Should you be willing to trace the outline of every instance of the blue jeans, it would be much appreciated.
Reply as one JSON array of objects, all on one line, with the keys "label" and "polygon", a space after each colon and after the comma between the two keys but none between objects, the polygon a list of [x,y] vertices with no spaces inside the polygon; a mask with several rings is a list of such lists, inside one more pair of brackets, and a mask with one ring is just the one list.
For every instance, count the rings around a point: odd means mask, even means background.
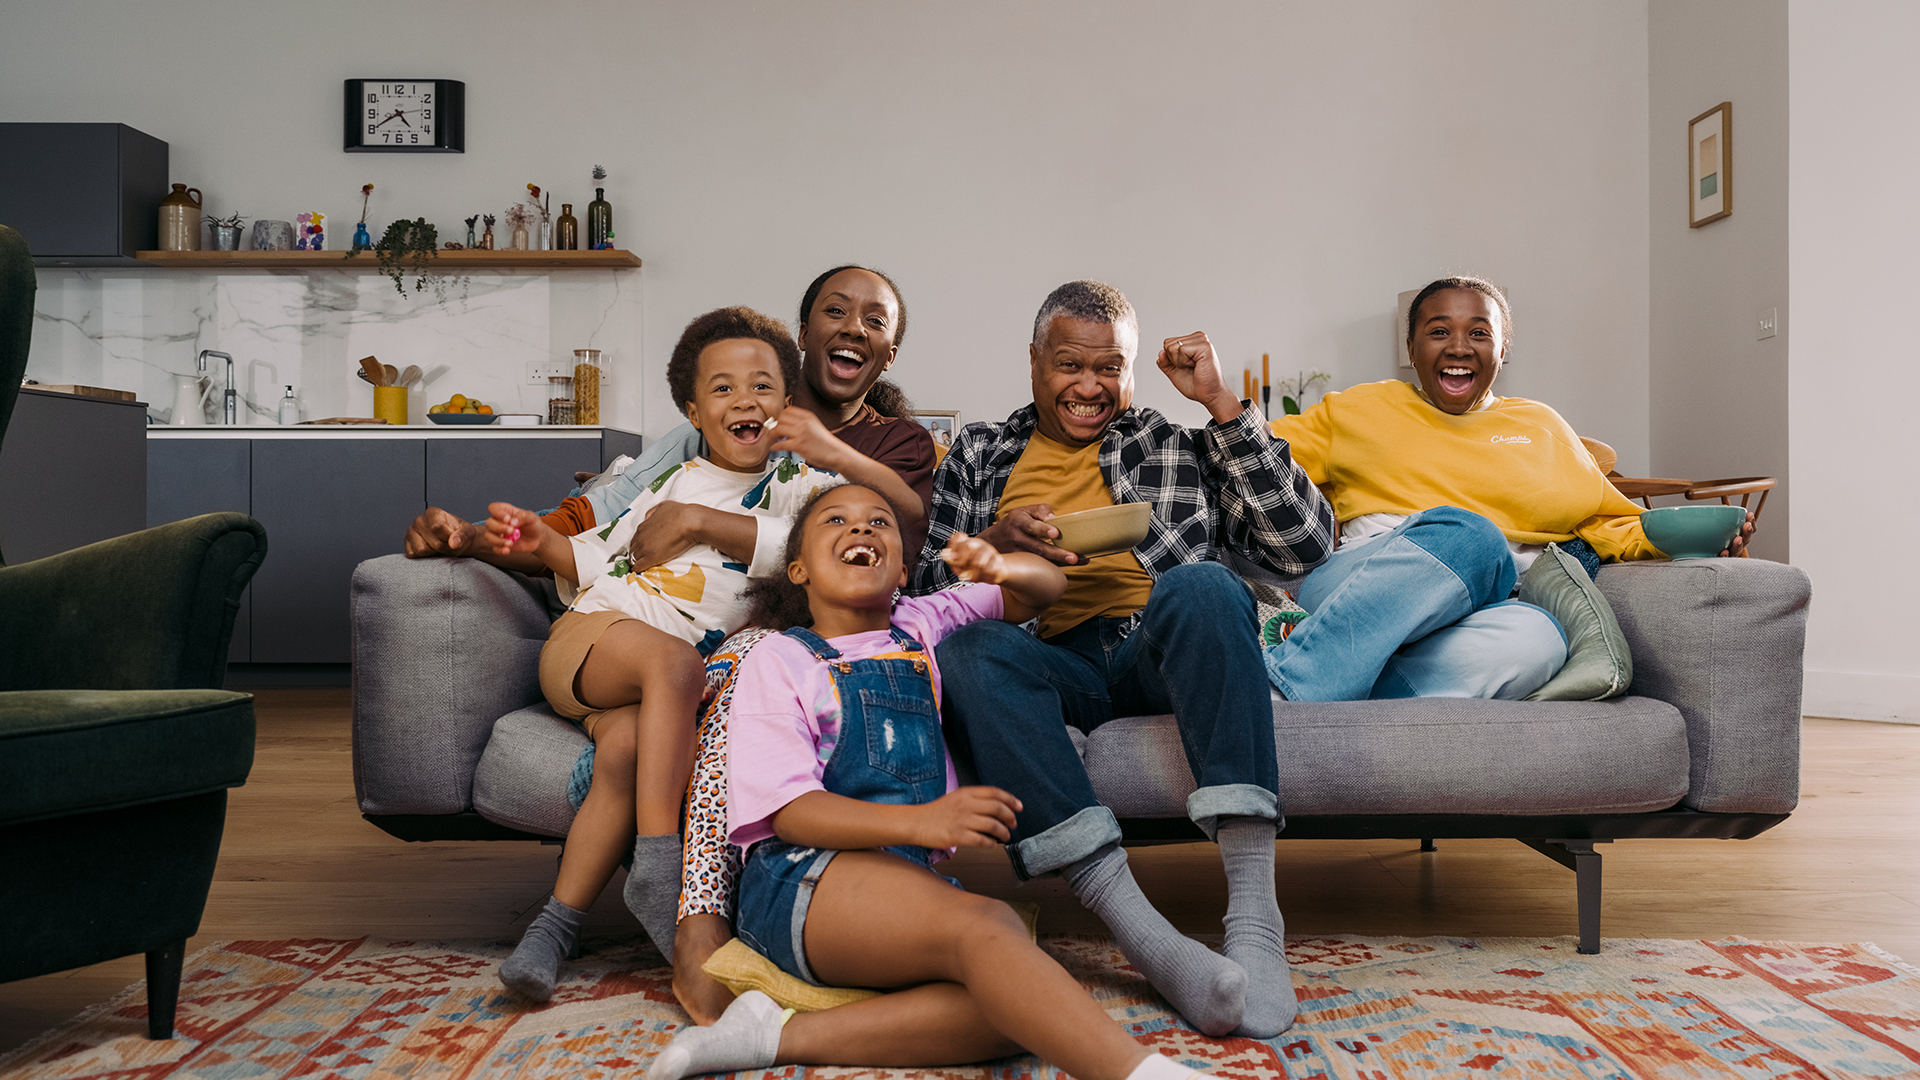
[{"label": "blue jeans", "polygon": [[947,739],[959,762],[970,765],[980,782],[1009,790],[1025,804],[1007,849],[1017,874],[1024,879],[1060,869],[1121,838],[1116,817],[1096,797],[1066,725],[1088,732],[1117,717],[1173,713],[1198,787],[1188,800],[1188,815],[1211,837],[1218,819],[1234,815],[1279,820],[1276,755],[1271,700],[1262,678],[1252,595],[1234,573],[1216,562],[1179,565],[1157,580],[1137,627],[1123,638],[1118,631],[1128,620],[1097,617],[1044,641],[1001,621],[982,621],[965,626],[938,645]]},{"label": "blue jeans", "polygon": [[1545,610],[1507,599],[1515,585],[1515,567],[1504,535],[1484,517],[1449,505],[1413,514],[1388,534],[1337,552],[1305,579],[1297,599],[1312,615],[1298,624],[1283,643],[1264,649],[1265,669],[1273,685],[1290,701],[1339,701],[1410,697],[1525,697],[1555,674],[1566,658],[1565,633]]}]

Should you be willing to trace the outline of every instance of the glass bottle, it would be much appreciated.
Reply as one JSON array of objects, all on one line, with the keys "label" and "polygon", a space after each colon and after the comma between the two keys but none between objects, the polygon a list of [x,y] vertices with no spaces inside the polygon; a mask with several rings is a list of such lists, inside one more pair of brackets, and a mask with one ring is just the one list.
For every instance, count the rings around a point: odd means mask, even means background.
[{"label": "glass bottle", "polygon": [[278,406],[278,424],[285,426],[295,425],[299,423],[299,406],[291,385],[286,385],[285,393]]},{"label": "glass bottle", "polygon": [[352,243],[354,251],[366,250],[373,247],[373,240],[364,221],[357,223]]},{"label": "glass bottle", "polygon": [[578,223],[572,212],[572,204],[563,203],[562,212],[556,223],[554,235],[554,250],[578,250]]},{"label": "glass bottle", "polygon": [[607,236],[612,232],[611,211],[610,204],[604,200],[604,188],[595,188],[596,197],[587,207],[587,247],[591,250],[599,250],[607,246]]}]

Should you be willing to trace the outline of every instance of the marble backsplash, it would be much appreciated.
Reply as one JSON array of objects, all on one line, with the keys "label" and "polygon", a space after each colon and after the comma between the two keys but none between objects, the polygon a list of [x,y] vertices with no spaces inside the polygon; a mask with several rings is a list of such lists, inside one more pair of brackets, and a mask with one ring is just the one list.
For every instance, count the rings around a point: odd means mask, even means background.
[{"label": "marble backsplash", "polygon": [[[528,362],[571,361],[574,348],[603,349],[602,423],[639,431],[643,399],[640,354],[643,308],[638,270],[571,270],[549,274],[483,270],[450,282],[445,297],[397,293],[391,280],[376,273],[339,270],[205,271],[40,268],[27,378],[50,384],[73,383],[136,391],[156,424],[171,421],[177,374],[195,373],[198,351],[209,348],[233,355],[241,425],[273,425],[285,386],[293,385],[303,419],[373,415],[372,387],[354,375],[360,358],[371,354],[399,369],[418,364],[425,375],[409,395],[409,422],[424,423],[427,408],[458,391],[505,412],[546,412],[547,385],[527,382]],[[207,418],[218,421],[225,362],[208,358],[216,386]]]}]

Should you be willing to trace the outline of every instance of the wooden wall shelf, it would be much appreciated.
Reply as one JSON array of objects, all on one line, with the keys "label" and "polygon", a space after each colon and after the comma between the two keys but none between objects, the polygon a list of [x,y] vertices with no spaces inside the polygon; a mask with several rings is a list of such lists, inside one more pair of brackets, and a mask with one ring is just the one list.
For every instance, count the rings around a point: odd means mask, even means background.
[{"label": "wooden wall shelf", "polygon": [[[158,267],[207,270],[248,269],[355,270],[365,272],[380,272],[379,259],[367,250],[349,259],[346,251],[329,251],[139,251],[136,256],[141,263]],[[441,271],[496,269],[637,269],[643,264],[637,254],[624,250],[531,251],[511,250],[462,250],[439,250],[431,265]]]}]

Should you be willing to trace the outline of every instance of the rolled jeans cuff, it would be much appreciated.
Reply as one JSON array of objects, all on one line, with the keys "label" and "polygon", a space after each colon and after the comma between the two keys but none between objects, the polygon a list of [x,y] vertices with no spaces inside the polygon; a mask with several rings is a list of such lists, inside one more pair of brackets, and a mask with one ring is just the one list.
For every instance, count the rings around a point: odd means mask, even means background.
[{"label": "rolled jeans cuff", "polygon": [[1226,784],[1199,788],[1190,795],[1187,802],[1188,817],[1212,840],[1215,836],[1219,820],[1228,817],[1255,817],[1280,823],[1280,810],[1276,793],[1254,784]]},{"label": "rolled jeans cuff", "polygon": [[1121,839],[1121,831],[1114,813],[1106,806],[1093,806],[1081,810],[1066,820],[1036,835],[1006,846],[1013,868],[1020,879],[1025,880],[1061,869]]}]

